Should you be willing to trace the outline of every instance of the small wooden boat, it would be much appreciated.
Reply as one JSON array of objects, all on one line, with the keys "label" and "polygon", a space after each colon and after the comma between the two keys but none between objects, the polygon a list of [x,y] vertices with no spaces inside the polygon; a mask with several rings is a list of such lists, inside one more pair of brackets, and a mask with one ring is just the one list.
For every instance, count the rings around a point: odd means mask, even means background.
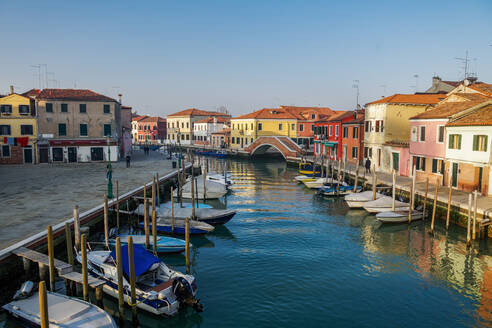
[{"label": "small wooden boat", "polygon": [[[372,191],[362,191],[364,192],[354,193],[350,193],[346,195],[344,199],[347,204],[350,208],[361,208],[365,205],[364,204],[370,201],[372,201],[373,193]],[[385,195],[379,194],[381,193],[376,193],[376,199],[378,199],[384,196]]]},{"label": "small wooden boat", "polygon": [[[223,209],[203,208],[195,208],[195,220],[206,223],[212,225],[226,224],[231,219],[237,212],[233,210]],[[193,211],[192,208],[183,208],[175,207],[173,212],[170,208],[160,207],[156,209],[156,213],[159,218],[166,219],[171,219],[173,213],[175,219],[179,219],[192,218]],[[144,205],[140,204],[135,211],[136,214],[143,216],[144,214]]]},{"label": "small wooden boat", "polygon": [[[352,186],[344,185],[340,186],[333,185],[329,187],[323,187],[319,189],[320,193],[326,196],[344,196],[353,193],[354,186]],[[362,191],[362,187],[361,186],[357,186],[356,193]]]},{"label": "small wooden boat", "polygon": [[[312,189],[318,189],[322,187],[332,186],[332,185],[337,183],[337,179],[327,178],[318,178],[313,181],[314,180],[302,180],[302,182],[307,188]],[[343,184],[347,185],[344,183],[343,183]]]},{"label": "small wooden boat", "polygon": [[[211,199],[217,199],[222,197],[227,194],[228,190],[224,184],[209,180],[206,180],[205,185],[205,191],[204,186],[203,176],[201,179],[199,177],[196,181],[195,199],[203,200],[204,199],[208,200]],[[182,197],[188,199],[192,199],[191,188],[191,180],[183,186]],[[174,196],[177,197],[178,193],[178,189],[174,189]]]},{"label": "small wooden boat", "polygon": [[[79,299],[70,297],[60,294],[47,291],[47,298],[49,326],[56,328],[75,327],[98,328],[104,328],[117,327],[116,323],[108,313],[94,305]],[[24,293],[17,294],[17,299],[3,306],[4,309],[16,318],[30,325],[39,327],[41,323],[38,291],[29,296],[30,290],[29,293]],[[33,282],[27,281],[20,289],[29,288],[32,290],[32,287],[25,287],[27,283],[33,286]]]},{"label": "small wooden boat", "polygon": [[[172,219],[158,218],[156,224],[156,228],[158,232],[167,234],[171,234],[171,233],[183,235],[185,234],[185,219],[174,219],[174,230]],[[205,234],[214,230],[213,226],[204,222],[193,220],[189,220],[190,228],[189,227],[190,234]],[[144,222],[139,223],[140,228],[145,229]],[[149,221],[149,229],[152,229],[152,225]]]},{"label": "small wooden boat", "polygon": [[[363,206],[365,210],[371,213],[378,213],[387,211],[391,211],[393,208],[393,204],[392,206],[393,201],[392,197],[387,196],[383,196],[378,199],[371,201],[366,202]],[[395,200],[394,211],[409,211],[409,204]]]},{"label": "small wooden boat", "polygon": [[305,181],[314,181],[318,179],[316,178],[305,175],[299,175],[294,178],[294,180],[300,183],[303,183]]},{"label": "small wooden boat", "polygon": [[[163,236],[157,236],[157,248],[156,246],[157,253],[179,253],[185,250],[185,241],[181,239]],[[134,244],[141,245],[145,247],[145,235],[135,235],[118,235],[120,239],[122,245],[127,244],[128,240],[128,237],[132,237]],[[116,244],[116,238],[112,238],[108,241],[110,245],[115,246]],[[153,249],[153,239],[152,236],[149,240],[150,247]]]},{"label": "small wooden boat", "polygon": [[301,175],[305,175],[315,177],[320,177],[321,175],[321,171],[317,169],[314,172],[313,169],[313,164],[311,163],[299,163],[299,172]]},{"label": "small wooden boat", "polygon": [[[195,297],[197,289],[195,277],[169,268],[166,264],[143,247],[139,245],[133,245],[134,257],[134,270],[136,281],[136,306],[141,309],[156,315],[166,315],[171,316],[176,314],[180,308],[186,305],[192,306],[197,312],[201,312],[203,307]],[[103,291],[109,295],[118,298],[118,292],[116,262],[116,250],[110,251],[87,251],[88,266],[88,270],[91,275],[107,282],[103,286]],[[123,287],[126,291],[130,289],[130,284],[127,279],[130,275],[128,249],[129,245],[123,245],[121,248],[123,271]],[[129,293],[124,293],[124,298],[127,303],[131,302]],[[81,262],[80,252],[77,256],[77,260]]]},{"label": "small wooden boat", "polygon": [[[192,208],[192,203],[188,202],[183,202],[181,207],[181,204],[177,202],[174,203],[174,208],[188,208]],[[166,202],[168,203],[162,203],[161,202],[160,207],[165,208],[171,208],[171,202]],[[199,203],[199,208],[212,208],[214,207],[208,204]]]},{"label": "small wooden boat", "polygon": [[[404,211],[391,211],[381,212],[376,214],[376,219],[381,222],[384,223],[406,223],[408,222],[408,218],[409,212],[408,210]],[[415,221],[420,220],[423,218],[423,213],[420,211],[412,211],[411,217],[411,221]]]}]

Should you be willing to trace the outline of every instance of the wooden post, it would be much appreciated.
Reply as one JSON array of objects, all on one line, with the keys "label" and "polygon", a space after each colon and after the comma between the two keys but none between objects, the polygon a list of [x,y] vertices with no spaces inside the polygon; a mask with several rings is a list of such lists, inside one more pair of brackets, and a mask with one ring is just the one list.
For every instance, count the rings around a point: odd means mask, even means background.
[{"label": "wooden post", "polygon": [[117,272],[118,294],[118,303],[120,322],[124,322],[124,299],[123,276],[122,261],[121,244],[120,237],[116,237],[116,256]]},{"label": "wooden post", "polygon": [[353,192],[356,193],[357,191],[358,179],[359,171],[359,167],[358,163],[356,164],[355,179]]},{"label": "wooden post", "polygon": [[375,169],[375,165],[374,167],[373,172],[373,184],[372,189],[373,193],[372,196],[372,200],[375,200],[376,198],[376,189],[377,181],[377,177]]},{"label": "wooden post", "polygon": [[156,201],[157,205],[155,206],[160,207],[160,192],[159,179],[159,175],[160,174],[156,173],[156,198],[157,196]]},{"label": "wooden post", "polygon": [[138,321],[137,314],[136,300],[135,275],[134,252],[133,241],[132,236],[128,237],[128,251],[130,282],[131,298],[132,318],[132,322],[134,326],[137,326]]},{"label": "wooden post", "polygon": [[54,250],[53,239],[52,226],[48,226],[47,233],[48,246],[49,266],[50,291],[53,292],[55,291],[55,276],[54,255]]},{"label": "wooden post", "polygon": [[426,181],[426,187],[424,197],[423,210],[422,215],[423,220],[425,220],[426,214],[427,197],[428,195],[429,179],[427,176]]},{"label": "wooden post", "polygon": [[80,227],[79,214],[79,210],[78,205],[75,205],[73,212],[74,224],[74,234],[75,246],[78,252],[79,249],[80,251]]},{"label": "wooden post", "polygon": [[96,303],[98,307],[103,308],[103,295],[102,286],[98,286],[97,288],[96,286],[95,293],[96,299]]},{"label": "wooden post", "polygon": [[47,296],[46,285],[44,281],[40,281],[38,289],[39,289],[39,300],[40,318],[41,328],[49,328],[48,304],[47,300]]},{"label": "wooden post", "polygon": [[119,197],[119,187],[118,180],[116,180],[116,210],[117,228],[119,234],[120,228],[120,214]]},{"label": "wooden post", "polygon": [[470,230],[472,211],[472,196],[470,192],[469,196],[468,205],[468,212],[467,231],[467,236],[466,245],[469,246],[470,246],[471,242],[470,241]]},{"label": "wooden post", "polygon": [[65,236],[66,240],[67,256],[68,263],[73,266],[74,266],[73,251],[72,239],[70,227],[68,222],[66,222],[65,225]]},{"label": "wooden post", "polygon": [[[206,181],[207,173],[208,171],[206,167],[203,174],[203,199],[205,202],[206,198]],[[208,161],[207,159],[207,163],[208,165]]]},{"label": "wooden post", "polygon": [[153,252],[156,257],[157,255],[157,236],[156,217],[156,211],[157,210],[153,209],[152,216],[152,226],[153,244]]},{"label": "wooden post", "polygon": [[191,187],[192,205],[192,220],[195,220],[196,216],[195,215],[195,180],[192,175],[191,182]]},{"label": "wooden post", "polygon": [[104,227],[105,245],[108,250],[109,248],[109,233],[108,210],[108,201],[106,193],[104,196]]},{"label": "wooden post", "polygon": [[152,182],[152,199],[151,203],[152,207],[152,212],[154,212],[156,207],[156,186],[155,177],[153,177]]},{"label": "wooden post", "polygon": [[148,200],[146,197],[144,200],[144,223],[145,241],[145,245],[146,249],[149,249],[150,242],[149,239],[149,224],[148,205]]},{"label": "wooden post", "polygon": [[83,297],[84,301],[88,301],[88,276],[87,257],[86,238],[86,234],[82,234],[81,239],[81,252],[82,266],[83,286]]},{"label": "wooden post", "polygon": [[345,181],[346,167],[346,157],[343,162],[343,176],[342,181]]},{"label": "wooden post", "polygon": [[171,187],[171,221],[172,233],[174,233],[175,222],[174,217],[174,200],[173,191],[173,187]]},{"label": "wooden post", "polygon": [[453,186],[449,185],[448,203],[447,211],[446,224],[446,229],[447,231],[449,227],[450,213],[451,206],[452,192],[452,187]]},{"label": "wooden post", "polygon": [[411,223],[412,218],[413,202],[413,196],[412,198],[413,192],[413,184],[411,184],[410,187],[410,197],[409,204],[408,219],[408,223]]},{"label": "wooden post", "polygon": [[[416,173],[412,176],[412,189],[413,191],[411,195],[412,199],[412,204],[415,204],[416,185]],[[415,166],[414,167],[414,172],[416,172]]]},{"label": "wooden post", "polygon": [[199,204],[198,191],[197,178],[194,178],[195,184],[195,196],[196,204],[196,208],[199,208]]},{"label": "wooden post", "polygon": [[188,216],[187,218],[186,216],[185,223],[185,243],[186,267],[186,271],[189,275],[190,270],[189,265],[190,267],[190,260],[189,241],[189,225],[190,225]]},{"label": "wooden post", "polygon": [[396,188],[396,172],[397,171],[393,170],[392,175],[392,211],[395,211],[395,206]]},{"label": "wooden post", "polygon": [[476,228],[477,210],[477,195],[478,193],[476,189],[474,192],[474,211],[473,220],[472,239],[475,240],[476,238]]},{"label": "wooden post", "polygon": [[435,190],[433,207],[432,218],[431,222],[430,233],[433,234],[434,232],[434,226],[435,218],[437,203],[438,191],[439,183],[436,179],[436,185]]}]

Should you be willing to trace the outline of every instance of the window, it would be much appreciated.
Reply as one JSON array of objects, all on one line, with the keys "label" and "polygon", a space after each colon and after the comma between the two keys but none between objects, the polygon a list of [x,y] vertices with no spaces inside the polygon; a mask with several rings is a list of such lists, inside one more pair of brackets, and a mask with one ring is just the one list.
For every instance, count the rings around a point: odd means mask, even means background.
[{"label": "window", "polygon": [[352,147],[352,157],[353,159],[357,159],[358,157],[358,147]]},{"label": "window", "polygon": [[383,132],[384,130],[384,121],[382,120],[380,120],[380,132]]},{"label": "window", "polygon": [[58,124],[58,135],[61,136],[65,136],[67,135],[66,124],[62,123]]},{"label": "window", "polygon": [[450,135],[449,136],[449,140],[448,149],[461,149],[461,135],[459,134],[452,134]]},{"label": "window", "polygon": [[416,126],[412,126],[411,129],[411,140],[412,142],[416,142],[417,140],[417,128]]},{"label": "window", "polygon": [[329,129],[329,136],[332,136],[332,127],[330,124]]},{"label": "window", "polygon": [[444,137],[445,127],[441,125],[442,126],[438,126],[437,141],[439,143],[443,143],[444,141]]},{"label": "window", "polygon": [[52,113],[53,111],[53,104],[51,103],[46,103],[46,107],[44,108],[46,108],[46,112],[48,112]]},{"label": "window", "polygon": [[21,135],[33,135],[33,126],[31,125],[21,125]]},{"label": "window", "polygon": [[251,138],[251,143],[253,143],[253,138]]},{"label": "window", "polygon": [[181,122],[181,128],[184,128],[184,122]]},{"label": "window", "polygon": [[371,121],[365,121],[365,132],[370,132],[371,130]]},{"label": "window", "polygon": [[110,105],[108,104],[104,104],[103,107],[103,111],[105,114],[109,114],[110,112]]},{"label": "window", "polygon": [[86,104],[79,104],[79,112],[82,113],[86,113]]},{"label": "window", "polygon": [[426,161],[425,157],[419,157],[415,156],[416,160],[415,166],[416,164],[416,170],[425,171],[425,165]]},{"label": "window", "polygon": [[52,148],[52,160],[55,162],[59,162],[63,161],[63,148],[55,147],[57,148]]},{"label": "window", "polygon": [[66,112],[64,113],[68,112],[68,104],[63,104],[62,102],[61,107],[61,112]]},{"label": "window", "polygon": [[303,124],[300,124],[299,126],[299,130],[301,133],[304,129],[304,128]]},{"label": "window", "polygon": [[231,137],[231,143],[234,144],[235,144],[235,137]]},{"label": "window", "polygon": [[12,105],[0,105],[0,112],[3,114],[11,114],[12,112]]},{"label": "window", "polygon": [[22,115],[28,115],[29,113],[29,105],[19,105],[19,114]]},{"label": "window", "polygon": [[104,160],[103,151],[103,147],[91,147],[91,161],[102,161]]},{"label": "window", "polygon": [[425,126],[420,126],[420,142],[425,142]]},{"label": "window", "polygon": [[0,125],[0,135],[10,135],[11,133],[11,129],[10,125]]},{"label": "window", "polygon": [[10,157],[10,146],[8,145],[2,145],[2,151],[1,153],[2,157],[6,158]]},{"label": "window", "polygon": [[293,130],[294,132],[295,128],[295,124],[291,124],[291,130]]},{"label": "window", "polygon": [[473,151],[487,151],[487,142],[488,136],[486,135],[474,135],[473,138]]},{"label": "window", "polygon": [[311,114],[311,119],[315,119],[315,114]]},{"label": "window", "polygon": [[189,122],[187,122],[186,125],[187,128],[189,128]]},{"label": "window", "polygon": [[255,124],[251,123],[251,130],[254,130],[254,125]]},{"label": "window", "polygon": [[395,171],[399,171],[399,153],[397,152],[393,152],[392,154],[392,158],[393,168]]},{"label": "window", "polygon": [[190,138],[189,134],[186,134],[186,140],[189,140],[189,136]]},{"label": "window", "polygon": [[80,124],[80,136],[88,136],[88,129],[87,124]]},{"label": "window", "polygon": [[339,127],[337,124],[335,127],[335,136],[338,136],[339,134]]},{"label": "window", "polygon": [[368,156],[368,147],[364,147],[364,157],[367,158]]},{"label": "window", "polygon": [[432,173],[438,173],[438,159],[434,158],[433,157],[432,164]]},{"label": "window", "polygon": [[376,120],[375,131],[375,132],[379,132],[380,125],[380,121],[378,120]]},{"label": "window", "polygon": [[348,127],[343,127],[343,138],[348,138]]},{"label": "window", "polygon": [[262,123],[258,123],[258,130],[261,131],[262,129]]},{"label": "window", "polygon": [[313,125],[311,125],[311,129],[314,133],[315,129],[315,126]]},{"label": "window", "polygon": [[104,124],[104,136],[108,137],[111,136],[111,124]]},{"label": "window", "polygon": [[282,129],[282,123],[281,123],[277,125],[279,126],[278,127],[279,131],[283,130]]}]

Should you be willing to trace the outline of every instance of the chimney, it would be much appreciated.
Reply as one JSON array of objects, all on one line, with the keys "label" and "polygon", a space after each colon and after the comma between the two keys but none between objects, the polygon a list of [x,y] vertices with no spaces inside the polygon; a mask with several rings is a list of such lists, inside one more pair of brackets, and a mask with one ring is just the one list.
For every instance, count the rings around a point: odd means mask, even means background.
[{"label": "chimney", "polygon": [[10,85],[10,94],[14,94],[14,86],[12,85]]},{"label": "chimney", "polygon": [[118,99],[121,106],[122,103],[122,94],[118,94]]}]

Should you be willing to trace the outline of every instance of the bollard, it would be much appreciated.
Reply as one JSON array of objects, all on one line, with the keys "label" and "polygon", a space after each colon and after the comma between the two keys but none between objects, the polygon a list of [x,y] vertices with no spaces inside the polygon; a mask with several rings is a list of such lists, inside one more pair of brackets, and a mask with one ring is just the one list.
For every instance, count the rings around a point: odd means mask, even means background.
[{"label": "bollard", "polygon": [[475,240],[476,238],[476,227],[477,209],[477,195],[478,193],[476,189],[473,194],[474,194],[474,209],[473,220],[472,239]]},{"label": "bollard", "polygon": [[48,226],[47,233],[48,246],[49,266],[50,291],[53,292],[55,291],[55,277],[54,256],[54,250],[53,239],[52,226]]},{"label": "bollard", "polygon": [[44,281],[40,281],[38,289],[39,289],[39,300],[40,318],[41,328],[49,328],[48,304],[47,299],[47,295],[46,286]]},{"label": "bollard", "polygon": [[375,172],[375,169],[373,172],[373,183],[372,190],[373,188],[372,192],[373,190],[372,196],[372,200],[375,200],[376,198],[376,190],[377,180],[377,176]]},{"label": "bollard", "polygon": [[447,231],[449,227],[450,213],[451,206],[452,192],[452,187],[450,184],[449,188],[448,201],[447,213],[446,222],[446,229]]},{"label": "bollard", "polygon": [[128,252],[130,280],[131,299],[132,317],[132,322],[135,327],[138,326],[137,310],[136,303],[135,272],[134,255],[133,240],[131,236],[128,239]]},{"label": "bollard", "polygon": [[156,257],[157,255],[157,236],[156,217],[156,210],[154,209],[152,213],[152,226],[153,244],[153,252]]},{"label": "bollard", "polygon": [[468,212],[467,231],[467,238],[466,243],[467,247],[470,246],[471,242],[470,241],[470,228],[472,212],[472,196],[473,195],[469,194],[468,207]]},{"label": "bollard", "polygon": [[104,196],[104,229],[105,245],[108,250],[109,248],[109,240],[108,221],[108,201],[106,193]]},{"label": "bollard", "polygon": [[79,249],[80,251],[80,227],[79,214],[79,210],[78,205],[75,205],[73,212],[74,224],[74,234],[75,246],[78,252]]},{"label": "bollard", "polygon": [[437,180],[436,179],[436,184],[434,198],[433,208],[431,225],[430,229],[430,233],[433,234],[434,232],[434,226],[437,203],[438,191],[439,184]]},{"label": "bollard", "polygon": [[70,227],[68,222],[66,222],[65,225],[65,236],[66,240],[67,256],[68,263],[73,267],[74,265],[73,252],[72,239]]},{"label": "bollard", "polygon": [[149,220],[148,209],[148,200],[146,197],[144,200],[144,222],[145,240],[145,245],[146,249],[149,249],[150,245],[149,236],[149,225],[148,218]]},{"label": "bollard", "polygon": [[119,197],[119,187],[118,180],[116,180],[116,210],[117,226],[118,234],[120,231],[120,214]]},{"label": "bollard", "polygon": [[425,220],[426,212],[427,199],[428,195],[429,178],[427,176],[426,181],[426,186],[424,198],[423,209],[423,220]]},{"label": "bollard", "polygon": [[186,269],[187,274],[191,273],[190,272],[190,259],[189,240],[189,228],[190,222],[189,224],[189,219],[188,216],[185,220],[185,241]]},{"label": "bollard", "polygon": [[171,187],[171,223],[172,233],[174,233],[175,220],[174,219],[174,200],[173,191],[173,187]]},{"label": "bollard", "polygon": [[88,278],[87,257],[86,239],[86,235],[82,234],[81,239],[81,252],[82,266],[83,286],[83,297],[84,301],[88,301]]},{"label": "bollard", "polygon": [[118,294],[118,303],[119,315],[120,323],[125,321],[124,320],[124,299],[123,278],[122,259],[121,248],[121,244],[120,237],[116,237],[116,256],[117,272]]}]

